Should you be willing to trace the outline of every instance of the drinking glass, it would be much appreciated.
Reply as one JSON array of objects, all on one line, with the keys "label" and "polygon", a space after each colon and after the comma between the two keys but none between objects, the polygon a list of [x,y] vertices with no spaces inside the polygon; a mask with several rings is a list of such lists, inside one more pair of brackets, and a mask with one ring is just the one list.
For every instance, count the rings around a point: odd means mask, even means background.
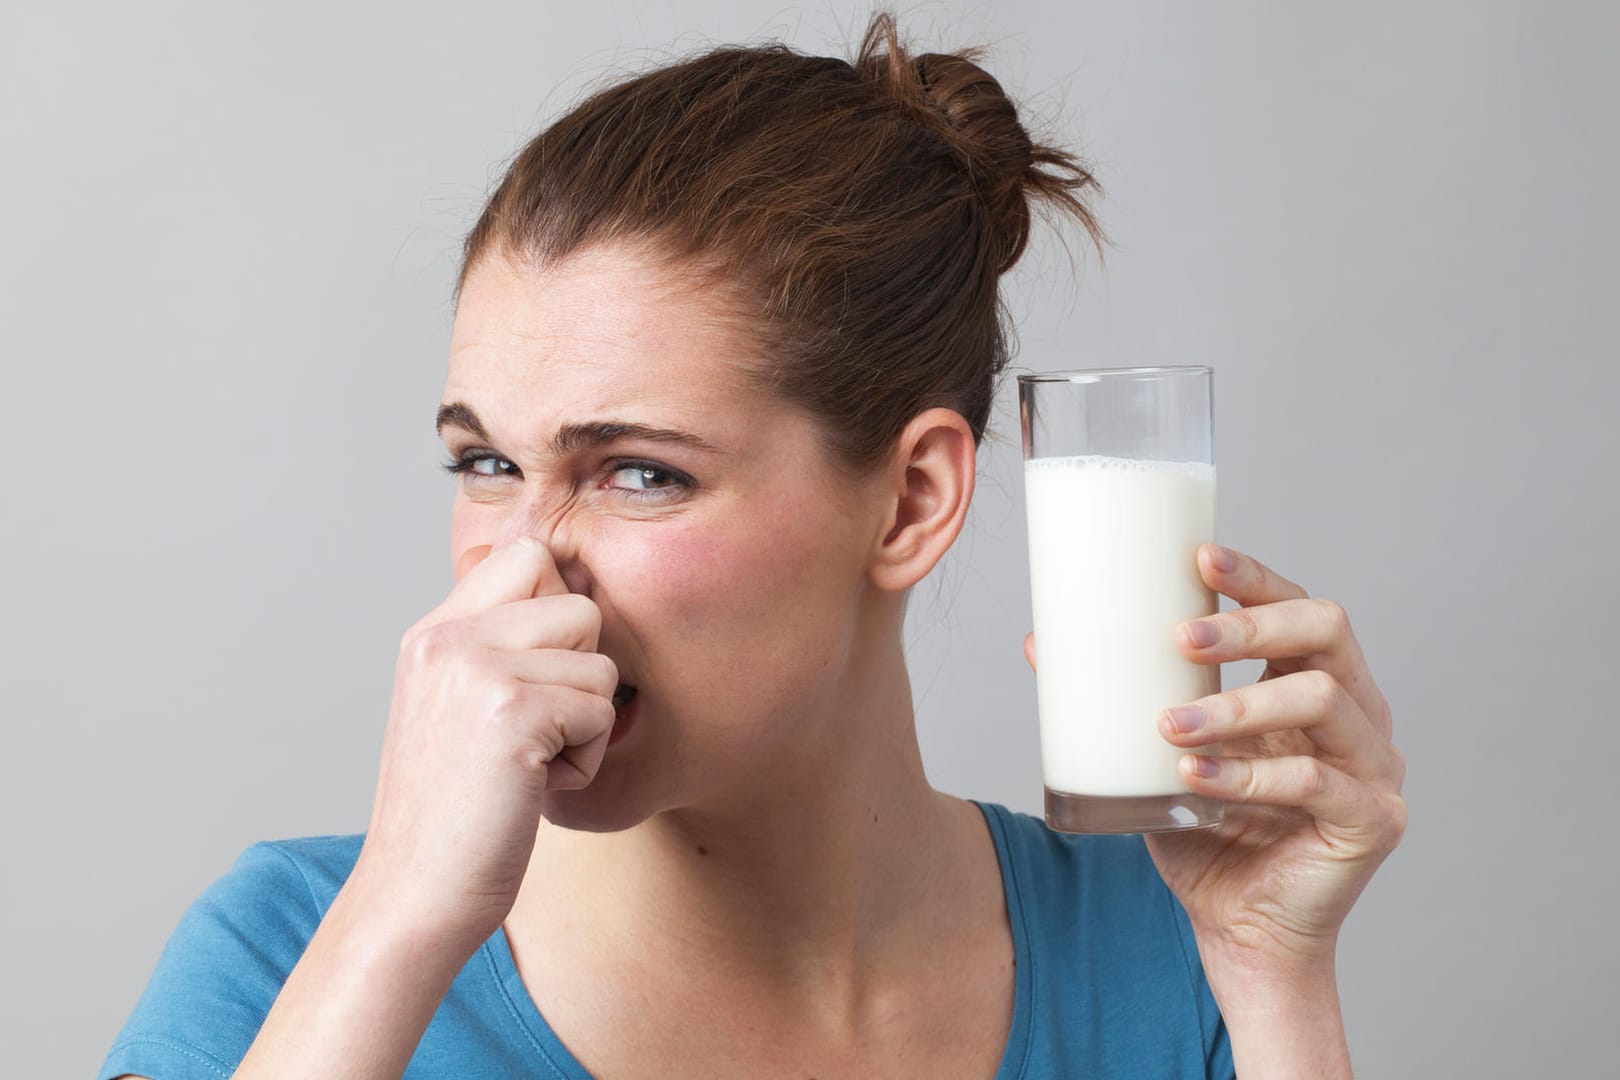
[{"label": "drinking glass", "polygon": [[1215,475],[1212,422],[1212,368],[1187,365],[1062,371],[1018,376],[1046,823],[1053,830],[1084,833],[1144,833],[1211,826],[1222,820],[1224,802],[1188,791],[1177,765],[1184,751],[1163,739],[1156,722],[1163,710],[1220,691],[1219,665],[1200,665],[1183,658],[1174,636],[1180,622],[1217,612],[1217,596],[1202,580],[1195,561],[1198,546],[1215,538]]}]

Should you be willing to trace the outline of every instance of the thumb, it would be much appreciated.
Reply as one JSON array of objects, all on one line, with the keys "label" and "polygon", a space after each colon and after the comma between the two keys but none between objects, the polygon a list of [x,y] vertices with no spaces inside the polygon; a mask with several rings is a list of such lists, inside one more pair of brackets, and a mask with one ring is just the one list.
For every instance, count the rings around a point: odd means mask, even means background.
[{"label": "thumb", "polygon": [[469,548],[462,552],[455,564],[454,571],[454,582],[459,583],[471,569],[483,561],[493,549],[493,545],[486,544]]},{"label": "thumb", "polygon": [[498,605],[545,595],[568,592],[548,547],[536,537],[523,536],[497,549],[485,544],[469,549],[456,559],[458,578],[446,599],[432,614],[435,622],[482,612]]},{"label": "thumb", "polygon": [[1029,664],[1032,670],[1035,670],[1036,665],[1034,636],[1033,631],[1026,635],[1023,641],[1023,650],[1026,660]]}]

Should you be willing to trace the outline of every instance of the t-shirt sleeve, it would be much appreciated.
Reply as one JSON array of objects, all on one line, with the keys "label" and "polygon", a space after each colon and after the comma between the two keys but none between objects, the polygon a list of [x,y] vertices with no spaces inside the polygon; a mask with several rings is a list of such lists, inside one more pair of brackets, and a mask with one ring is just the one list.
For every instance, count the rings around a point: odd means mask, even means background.
[{"label": "t-shirt sleeve", "polygon": [[158,1080],[214,1080],[230,1076],[250,1046],[286,980],[318,926],[322,915],[309,882],[292,856],[273,842],[260,842],[247,849],[228,872],[212,884],[187,910],[161,953],[152,976],[97,1076],[104,1080],[130,1073]]}]

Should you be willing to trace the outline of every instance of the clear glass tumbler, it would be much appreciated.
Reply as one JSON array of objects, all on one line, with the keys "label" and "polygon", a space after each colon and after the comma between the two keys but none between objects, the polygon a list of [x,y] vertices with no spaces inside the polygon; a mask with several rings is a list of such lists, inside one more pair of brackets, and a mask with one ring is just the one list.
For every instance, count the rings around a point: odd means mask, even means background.
[{"label": "clear glass tumbler", "polygon": [[1215,475],[1212,421],[1212,369],[1205,367],[1143,367],[1049,372],[1018,377],[1020,403],[1046,824],[1055,830],[1084,833],[1144,833],[1210,826],[1222,820],[1224,802],[1188,792],[1178,770],[1182,750],[1164,740],[1156,725],[1162,710],[1220,691],[1220,668],[1184,659],[1174,637],[1179,622],[1217,612],[1217,597],[1199,576],[1195,557],[1199,544],[1215,540]]}]

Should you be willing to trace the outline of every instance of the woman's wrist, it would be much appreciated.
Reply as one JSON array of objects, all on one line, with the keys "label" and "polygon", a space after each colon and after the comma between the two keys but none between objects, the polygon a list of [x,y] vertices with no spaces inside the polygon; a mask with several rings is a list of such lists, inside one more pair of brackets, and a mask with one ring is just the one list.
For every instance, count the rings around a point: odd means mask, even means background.
[{"label": "woman's wrist", "polygon": [[1250,951],[1199,945],[1207,981],[1220,1011],[1231,1043],[1237,1075],[1245,1080],[1310,1076],[1318,1080],[1338,1080],[1352,1076],[1332,953],[1310,959],[1269,957]]},{"label": "woman's wrist", "polygon": [[457,957],[456,969],[502,926],[511,904],[496,901],[483,905],[481,910],[465,910],[465,906],[447,902],[442,889],[412,887],[425,876],[416,870],[402,870],[364,848],[332,907],[345,909],[345,914],[359,913],[377,939],[390,939],[393,946],[430,955],[436,964]]}]

